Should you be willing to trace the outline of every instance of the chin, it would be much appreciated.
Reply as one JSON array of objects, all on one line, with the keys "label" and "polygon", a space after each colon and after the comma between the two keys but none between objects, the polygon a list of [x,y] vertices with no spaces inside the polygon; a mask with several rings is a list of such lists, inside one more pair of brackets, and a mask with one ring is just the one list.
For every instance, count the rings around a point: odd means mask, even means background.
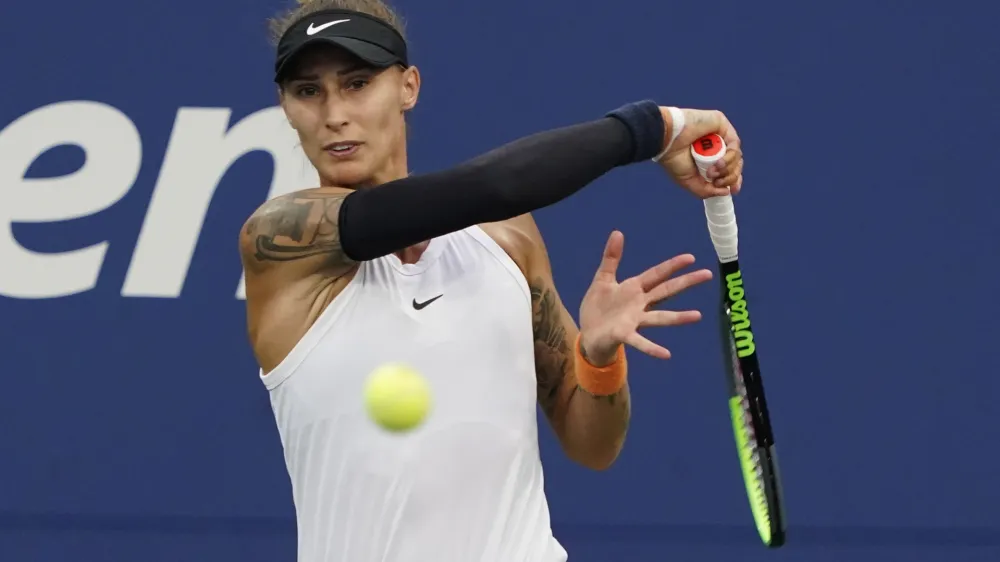
[{"label": "chin", "polygon": [[361,161],[347,161],[325,166],[322,171],[324,176],[328,178],[332,181],[334,186],[347,187],[369,183],[374,175],[372,168]]}]

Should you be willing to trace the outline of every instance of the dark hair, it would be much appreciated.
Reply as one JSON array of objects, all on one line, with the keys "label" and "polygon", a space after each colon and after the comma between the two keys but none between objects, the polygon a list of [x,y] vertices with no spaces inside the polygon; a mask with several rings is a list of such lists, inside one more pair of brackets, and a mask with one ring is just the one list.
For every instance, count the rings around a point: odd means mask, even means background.
[{"label": "dark hair", "polygon": [[405,39],[402,19],[396,11],[383,0],[297,0],[297,6],[281,15],[270,20],[271,39],[276,46],[281,37],[290,27],[303,18],[319,11],[330,9],[340,9],[356,11],[384,20]]}]

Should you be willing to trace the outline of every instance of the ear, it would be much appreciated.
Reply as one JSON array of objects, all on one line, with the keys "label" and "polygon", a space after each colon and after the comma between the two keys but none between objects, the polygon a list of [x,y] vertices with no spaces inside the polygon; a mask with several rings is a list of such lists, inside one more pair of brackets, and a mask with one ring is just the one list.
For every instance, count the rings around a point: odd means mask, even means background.
[{"label": "ear", "polygon": [[416,66],[411,66],[403,71],[401,83],[401,105],[404,112],[410,111],[416,104],[418,100],[421,83],[419,71]]}]

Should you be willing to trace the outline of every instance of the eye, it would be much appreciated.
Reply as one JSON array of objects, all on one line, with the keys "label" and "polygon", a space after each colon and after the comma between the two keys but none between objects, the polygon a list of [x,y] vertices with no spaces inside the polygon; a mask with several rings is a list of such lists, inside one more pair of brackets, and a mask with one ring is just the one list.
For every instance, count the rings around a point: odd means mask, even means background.
[{"label": "eye", "polygon": [[370,83],[370,80],[367,78],[353,78],[348,81],[346,85],[348,90],[356,91],[362,89]]},{"label": "eye", "polygon": [[314,85],[305,84],[298,86],[295,90],[297,96],[302,97],[311,97],[319,94],[319,89]]}]

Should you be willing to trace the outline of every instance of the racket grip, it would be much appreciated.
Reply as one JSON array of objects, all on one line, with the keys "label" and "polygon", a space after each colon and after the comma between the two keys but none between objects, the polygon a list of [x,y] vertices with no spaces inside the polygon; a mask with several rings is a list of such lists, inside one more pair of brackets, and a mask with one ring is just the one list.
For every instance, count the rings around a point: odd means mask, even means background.
[{"label": "racket grip", "polygon": [[[708,198],[703,201],[709,230],[713,244],[720,262],[724,263],[738,259],[738,230],[733,203],[731,195],[727,195]],[[725,155],[726,149],[724,141],[719,135],[713,134],[700,138],[691,145],[691,153],[700,174],[707,180],[706,174],[708,169]]]}]

